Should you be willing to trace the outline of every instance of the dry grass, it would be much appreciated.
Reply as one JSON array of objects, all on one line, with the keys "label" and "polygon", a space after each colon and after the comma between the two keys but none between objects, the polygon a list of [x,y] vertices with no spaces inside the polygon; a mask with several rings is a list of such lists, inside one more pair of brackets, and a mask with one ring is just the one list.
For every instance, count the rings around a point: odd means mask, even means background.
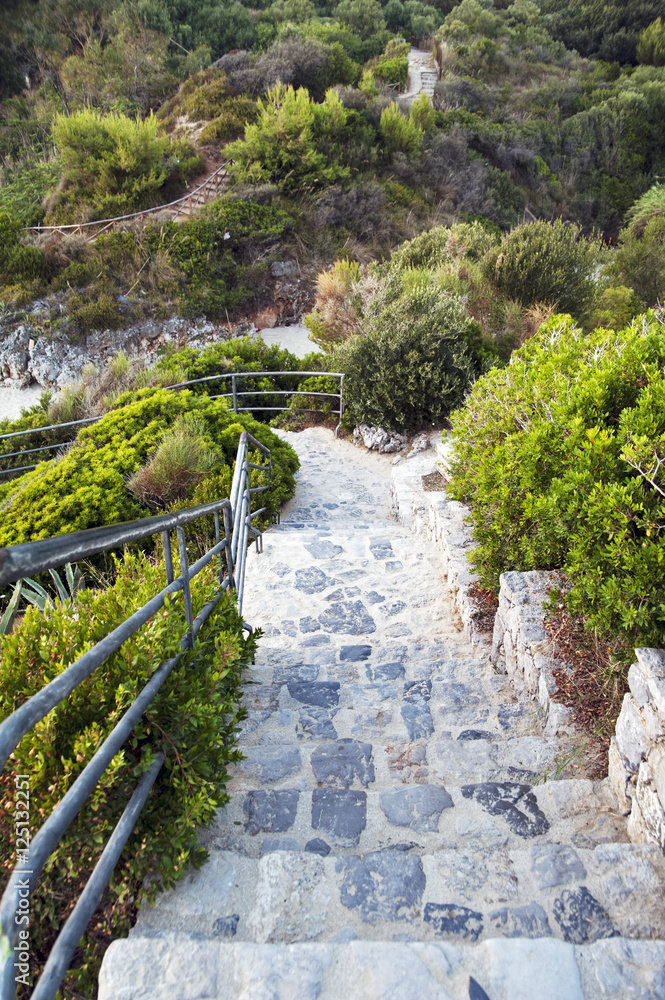
[{"label": "dry grass", "polygon": [[422,480],[423,490],[429,492],[444,491],[448,484],[448,480],[438,471],[422,476]]},{"label": "dry grass", "polygon": [[494,622],[499,603],[498,600],[492,591],[474,584],[469,590],[469,595],[472,599],[476,607],[472,614],[473,623],[476,630],[482,633],[492,633],[494,626]]},{"label": "dry grass", "polygon": [[575,726],[589,738],[586,764],[592,777],[603,778],[607,773],[609,745],[627,688],[625,669],[615,661],[611,644],[599,639],[596,633],[585,629],[583,618],[570,614],[564,607],[549,613],[544,623],[559,658],[567,664],[569,669],[562,667],[553,672],[559,689],[553,699],[571,708]]},{"label": "dry grass", "polygon": [[184,414],[166,435],[150,459],[127,480],[127,487],[140,502],[153,509],[166,508],[176,501],[186,499],[199,481],[219,463],[220,457],[216,450],[208,446],[204,438],[206,431],[205,422],[196,414]]}]

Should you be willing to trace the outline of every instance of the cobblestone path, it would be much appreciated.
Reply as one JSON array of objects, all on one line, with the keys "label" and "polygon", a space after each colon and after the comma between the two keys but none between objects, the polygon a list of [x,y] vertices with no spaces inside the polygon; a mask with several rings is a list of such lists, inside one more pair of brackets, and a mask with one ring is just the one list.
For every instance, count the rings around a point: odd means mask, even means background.
[{"label": "cobblestone path", "polygon": [[284,511],[281,524],[264,535],[264,553],[248,560],[244,616],[265,634],[245,688],[248,715],[239,744],[247,758],[234,771],[231,802],[204,837],[211,856],[205,867],[143,912],[128,940],[111,945],[102,970],[99,1000],[416,1000],[663,1000],[665,993],[664,859],[656,847],[630,844],[602,781],[556,780],[567,746],[555,738],[544,738],[533,707],[516,702],[506,677],[493,673],[485,646],[470,646],[460,633],[435,549],[390,519],[390,460],[366,455],[319,428],[287,437],[302,457],[297,495]]}]

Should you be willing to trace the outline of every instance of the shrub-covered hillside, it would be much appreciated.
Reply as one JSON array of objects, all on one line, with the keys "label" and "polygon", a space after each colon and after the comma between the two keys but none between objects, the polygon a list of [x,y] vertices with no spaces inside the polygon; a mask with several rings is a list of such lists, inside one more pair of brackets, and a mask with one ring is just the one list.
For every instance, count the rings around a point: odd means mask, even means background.
[{"label": "shrub-covered hillside", "polygon": [[[56,0],[47,6],[22,3],[2,23],[0,68],[0,216],[4,235],[0,268],[0,297],[10,311],[48,294],[53,305],[48,334],[64,332],[67,337],[174,312],[220,319],[247,314],[270,298],[270,263],[286,255],[297,256],[305,283],[340,256],[363,264],[431,226],[481,218],[507,232],[525,219],[562,220],[614,242],[628,221],[625,213],[665,174],[665,148],[661,125],[665,108],[663,0],[628,5],[591,3],[572,8],[551,0],[386,1],[279,0],[259,8],[241,4],[144,3],[136,7],[110,0],[101,5]],[[230,155],[232,180],[221,200],[185,225],[156,222],[86,243],[79,237],[32,236],[25,225],[99,218],[168,202]],[[398,98],[407,74],[409,44],[433,45],[442,71],[432,104],[424,95],[412,103]],[[643,300],[642,287],[620,280]],[[651,229],[645,241],[659,244]]]}]

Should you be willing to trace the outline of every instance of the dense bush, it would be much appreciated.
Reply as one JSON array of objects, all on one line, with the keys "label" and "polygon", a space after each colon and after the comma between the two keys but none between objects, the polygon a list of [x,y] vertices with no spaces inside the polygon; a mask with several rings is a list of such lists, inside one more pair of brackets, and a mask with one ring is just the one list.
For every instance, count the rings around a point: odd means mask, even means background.
[{"label": "dense bush", "polygon": [[59,115],[54,123],[53,137],[61,159],[66,192],[55,200],[53,211],[61,219],[69,213],[77,216],[76,221],[84,221],[85,217],[108,218],[163,203],[200,165],[200,161],[190,148],[159,133],[159,124],[153,116],[140,120],[117,114],[103,115],[93,109],[80,111],[70,116]]},{"label": "dense bush", "polygon": [[640,35],[658,16],[665,16],[665,5],[662,0],[633,0],[629,3],[619,0],[595,0],[582,4],[571,4],[566,0],[541,0],[540,4],[554,36],[562,40],[568,48],[575,49],[585,56],[595,57],[608,62],[635,63]]},{"label": "dense bush", "polygon": [[453,415],[455,442],[452,494],[470,505],[475,541],[474,563],[484,583],[496,591],[499,573],[512,569],[563,568],[572,586],[564,600],[604,635],[621,639],[619,654],[630,660],[633,646],[662,646],[665,641],[665,585],[662,569],[665,553],[662,525],[665,514],[665,379],[665,339],[661,314],[648,313],[619,333],[600,329],[585,337],[567,316],[556,316],[512,358],[508,367],[492,371],[476,383],[463,408]]},{"label": "dense bush", "polygon": [[556,304],[560,310],[583,316],[590,306],[595,293],[594,273],[603,253],[600,241],[581,238],[579,228],[557,221],[553,223],[537,222],[520,227],[507,236],[497,248],[485,258],[484,269],[488,278],[500,292],[526,305],[542,302]]},{"label": "dense bush", "polygon": [[[225,806],[229,765],[241,758],[236,746],[238,724],[245,714],[240,704],[241,671],[252,660],[256,638],[242,642],[242,621],[231,597],[225,595],[197,638],[195,670],[188,652],[170,675],[47,862],[31,900],[31,975],[40,973],[63,921],[69,914],[138,781],[160,749],[167,758],[112,876],[112,880],[75,954],[74,967],[65,978],[66,995],[93,996],[103,951],[114,937],[127,935],[138,905],[153,898],[157,889],[170,889],[192,865],[198,868],[207,858],[198,831],[213,822],[218,808]],[[53,809],[162,662],[176,654],[187,627],[182,600],[175,600],[169,609],[158,613],[23,739],[0,777],[0,793],[5,805],[0,815],[0,840],[10,843],[16,775],[28,775],[35,823]],[[164,562],[127,554],[116,562],[115,581],[106,589],[84,589],[75,600],[42,613],[29,606],[20,624],[4,639],[0,675],[0,718],[6,717],[165,586]],[[218,589],[214,562],[191,582],[195,615]],[[8,878],[13,856],[5,850],[2,861],[3,882]]]},{"label": "dense bush", "polygon": [[0,487],[3,521],[0,531],[0,545],[9,545],[145,516],[147,512],[130,494],[126,482],[158,448],[165,434],[185,413],[197,415],[206,426],[205,444],[218,452],[219,461],[188,498],[191,503],[202,502],[202,494],[211,489],[216,497],[228,496],[239,436],[245,428],[273,452],[273,479],[271,489],[264,494],[268,520],[293,491],[297,459],[294,452],[265,426],[248,415],[229,412],[224,401],[193,396],[189,391],[176,392],[159,389],[144,389],[132,394],[123,394],[114,403],[114,408],[96,424],[81,431],[74,443],[64,456],[41,464],[34,471]]},{"label": "dense bush", "polygon": [[644,306],[652,307],[661,304],[665,298],[665,216],[656,211],[652,202],[652,210],[638,217],[631,227],[621,231],[616,252],[608,270],[609,274],[635,291]]},{"label": "dense bush", "polygon": [[495,361],[492,344],[483,342],[478,325],[469,316],[460,300],[445,293],[427,272],[405,271],[386,284],[370,307],[363,323],[363,335],[354,337],[336,349],[331,360],[334,369],[345,373],[345,407],[347,422],[354,424],[364,423],[399,430],[416,431],[446,417],[462,400],[476,378]]},{"label": "dense bush", "polygon": [[232,174],[237,180],[257,184],[266,182],[278,185],[285,192],[305,187],[317,188],[350,176],[348,168],[328,159],[318,148],[318,138],[343,137],[347,113],[334,91],[329,92],[325,105],[311,103],[308,91],[303,88],[284,87],[279,82],[268,94],[266,100],[258,102],[259,118],[256,124],[247,125],[244,138],[226,147],[225,154],[235,161],[230,168]]}]

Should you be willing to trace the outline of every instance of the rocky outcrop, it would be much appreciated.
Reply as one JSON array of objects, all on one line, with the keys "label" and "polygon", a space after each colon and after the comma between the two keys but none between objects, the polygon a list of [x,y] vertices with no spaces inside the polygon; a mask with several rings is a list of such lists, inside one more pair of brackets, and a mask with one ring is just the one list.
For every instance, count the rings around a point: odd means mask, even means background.
[{"label": "rocky outcrop", "polygon": [[44,387],[60,388],[78,380],[87,364],[103,366],[120,350],[149,364],[153,363],[159,350],[170,344],[200,348],[235,337],[247,335],[253,336],[262,329],[296,322],[310,306],[309,274],[302,275],[295,261],[289,260],[274,262],[271,269],[273,302],[245,320],[220,324],[201,319],[191,320],[175,317],[162,321],[150,320],[118,330],[98,330],[82,336],[75,342],[71,337],[51,325],[45,333],[45,322],[58,307],[48,300],[39,300],[32,304],[23,322],[18,323],[11,317],[0,324],[0,380],[10,384],[30,385],[35,382]]},{"label": "rocky outcrop", "polygon": [[[59,388],[79,380],[86,365],[104,366],[118,351],[123,350],[131,357],[140,358],[150,365],[156,360],[158,350],[171,343],[201,348],[208,344],[229,339],[229,329],[206,321],[193,322],[178,317],[162,322],[149,321],[123,330],[94,331],[74,344],[62,335],[45,335],[37,325],[26,322],[4,333],[0,332],[0,376],[5,380],[18,381],[22,386],[35,382],[45,387]],[[233,335],[240,335],[241,331],[232,330]]]}]

